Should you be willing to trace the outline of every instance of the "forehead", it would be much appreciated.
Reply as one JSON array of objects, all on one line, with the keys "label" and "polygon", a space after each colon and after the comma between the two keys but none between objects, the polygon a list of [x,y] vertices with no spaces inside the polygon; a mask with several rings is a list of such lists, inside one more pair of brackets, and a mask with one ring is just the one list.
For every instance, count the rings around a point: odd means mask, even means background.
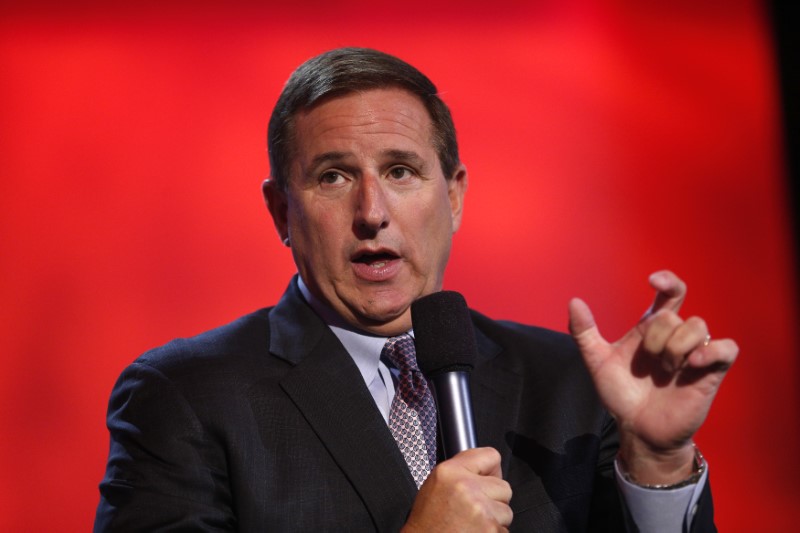
[{"label": "forehead", "polygon": [[382,88],[350,93],[328,99],[310,109],[298,111],[294,119],[295,141],[301,158],[317,150],[334,148],[343,149],[354,143],[414,144],[421,148],[433,150],[432,136],[433,125],[429,114],[419,97],[403,89],[395,88]]}]

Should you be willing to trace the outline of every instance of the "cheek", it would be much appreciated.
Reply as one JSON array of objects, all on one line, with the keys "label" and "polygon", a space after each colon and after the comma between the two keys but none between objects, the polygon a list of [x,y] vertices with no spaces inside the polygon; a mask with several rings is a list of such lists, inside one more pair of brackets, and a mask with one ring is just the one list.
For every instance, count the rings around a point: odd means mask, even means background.
[{"label": "cheek", "polygon": [[288,211],[288,220],[290,228],[297,236],[302,235],[304,239],[319,233],[317,226],[320,224],[320,210],[315,208],[313,204],[309,202],[304,202],[295,200],[289,204]]},{"label": "cheek", "polygon": [[438,198],[432,201],[427,210],[415,213],[411,220],[415,225],[415,232],[419,242],[424,243],[425,253],[425,260],[434,263],[440,262],[448,257],[453,231],[453,227],[449,201],[445,199]]},{"label": "cheek", "polygon": [[289,217],[290,228],[296,245],[305,248],[305,254],[318,257],[324,262],[341,247],[341,242],[347,234],[347,223],[341,215],[341,211],[331,206],[320,205],[313,208],[295,209],[293,215]]}]

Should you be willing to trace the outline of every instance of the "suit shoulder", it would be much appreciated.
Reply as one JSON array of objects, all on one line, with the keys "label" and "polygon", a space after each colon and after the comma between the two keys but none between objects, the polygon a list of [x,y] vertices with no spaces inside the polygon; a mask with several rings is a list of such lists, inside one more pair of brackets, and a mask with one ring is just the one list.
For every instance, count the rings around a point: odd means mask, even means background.
[{"label": "suit shoulder", "polygon": [[508,320],[494,320],[476,311],[471,311],[474,324],[479,331],[502,346],[518,344],[525,344],[537,347],[542,350],[562,352],[566,351],[577,353],[577,347],[570,335],[560,332],[537,326],[525,324]]},{"label": "suit shoulder", "polygon": [[489,344],[494,344],[499,358],[494,361],[519,369],[523,367],[534,368],[541,373],[548,371],[561,372],[570,369],[580,374],[585,372],[582,359],[576,344],[570,335],[541,327],[507,320],[494,320],[472,310],[473,321],[479,345],[486,351]]},{"label": "suit shoulder", "polygon": [[244,361],[263,356],[268,353],[269,343],[269,314],[272,308],[264,308],[243,316],[229,323],[188,338],[177,338],[163,345],[147,351],[135,360],[134,364],[149,366],[168,376],[184,371],[189,368],[211,368],[221,364],[229,367],[237,361]]}]

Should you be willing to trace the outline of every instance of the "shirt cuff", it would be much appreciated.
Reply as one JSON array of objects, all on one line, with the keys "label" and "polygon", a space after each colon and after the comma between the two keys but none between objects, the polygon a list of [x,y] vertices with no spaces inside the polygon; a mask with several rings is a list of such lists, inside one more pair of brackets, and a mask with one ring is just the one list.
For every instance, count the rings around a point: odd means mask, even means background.
[{"label": "shirt cuff", "polygon": [[692,521],[697,510],[697,504],[708,477],[708,466],[697,483],[683,487],[669,490],[644,488],[628,481],[623,476],[617,461],[615,461],[615,468],[617,484],[632,519],[640,531],[645,532],[651,531],[680,533],[684,531],[689,531]]}]

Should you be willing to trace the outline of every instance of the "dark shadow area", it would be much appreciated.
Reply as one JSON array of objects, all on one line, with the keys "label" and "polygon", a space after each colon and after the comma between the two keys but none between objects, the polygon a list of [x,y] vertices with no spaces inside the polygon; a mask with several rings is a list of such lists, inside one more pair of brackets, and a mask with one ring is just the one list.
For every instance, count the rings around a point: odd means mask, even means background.
[{"label": "dark shadow area", "polygon": [[[555,452],[532,439],[515,433],[508,433],[505,440],[511,448],[513,457],[527,464],[539,479],[545,491],[560,515],[560,523],[568,530],[586,530],[591,527],[590,531],[622,531],[624,527],[623,510],[617,494],[613,475],[599,476],[594,460],[586,461],[593,458],[600,445],[599,435],[589,434],[581,435],[568,440],[562,453]],[[591,491],[576,492],[576,487],[592,487]],[[589,523],[582,522],[588,508]]]},{"label": "dark shadow area", "polygon": [[[770,0],[769,5],[769,12],[773,29],[781,95],[780,96],[784,135],[784,156],[789,197],[788,201],[793,235],[795,265],[800,265],[800,51],[800,14],[800,6],[792,0]],[[800,274],[796,273],[796,288],[795,301],[800,303]]]},{"label": "dark shadow area", "polygon": [[795,258],[800,258],[800,183],[800,111],[800,31],[800,5],[790,0],[772,0],[769,4],[769,12],[773,29],[781,94],[781,100],[784,135],[784,153],[789,195],[789,205],[793,228]]}]

